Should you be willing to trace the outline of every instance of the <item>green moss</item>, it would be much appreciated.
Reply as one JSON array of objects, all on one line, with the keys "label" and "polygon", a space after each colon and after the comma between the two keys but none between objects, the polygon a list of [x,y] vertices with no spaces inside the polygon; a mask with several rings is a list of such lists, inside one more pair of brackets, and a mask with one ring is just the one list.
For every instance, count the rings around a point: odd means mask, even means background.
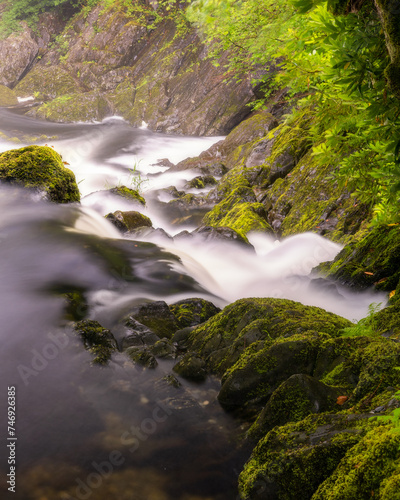
[{"label": "green moss", "polygon": [[309,500],[320,484],[332,474],[348,450],[358,443],[366,431],[365,424],[361,418],[348,419],[346,415],[312,415],[297,423],[290,423],[272,430],[258,443],[239,478],[239,488],[241,496],[244,500],[256,498],[276,498],[280,500]]},{"label": "green moss", "polygon": [[136,201],[143,205],[147,204],[146,203],[145,199],[140,194],[138,190],[132,189],[125,186],[119,186],[115,187],[110,190],[113,194],[116,194],[122,197],[132,201]]},{"label": "green moss", "polygon": [[184,328],[200,324],[208,320],[221,310],[207,300],[194,298],[196,299],[185,299],[169,306],[170,310],[176,318],[179,328]]},{"label": "green moss", "polygon": [[14,89],[16,94],[21,97],[36,96],[41,99],[47,100],[75,93],[79,90],[79,85],[70,74],[63,68],[56,66],[47,67],[43,66],[36,66],[22,79]]},{"label": "green moss", "polygon": [[347,245],[337,256],[332,263],[327,263],[320,268],[326,275],[350,285],[365,288],[375,285],[376,289],[390,292],[396,289],[400,279],[400,269],[398,264],[400,260],[400,226],[389,226],[385,225],[372,228],[363,239]]},{"label": "green moss", "polygon": [[385,426],[376,428],[365,435],[361,441],[348,452],[332,475],[322,484],[312,498],[316,500],[350,500],[375,497],[381,498],[381,489],[388,491],[390,483],[394,483],[399,473],[400,461],[400,434],[393,432],[391,428]]},{"label": "green moss", "polygon": [[18,104],[18,100],[14,91],[3,85],[0,85],[0,106],[10,106]]},{"label": "green moss", "polygon": [[116,350],[116,342],[110,331],[102,327],[97,321],[91,320],[83,320],[74,324],[74,329],[76,333],[82,341],[86,350],[87,349],[94,357],[92,364],[106,365],[111,358],[112,353]]},{"label": "green moss", "polygon": [[246,239],[246,235],[251,231],[273,233],[273,230],[266,220],[266,215],[264,207],[261,203],[238,203],[225,213],[233,198],[237,196],[237,193],[244,190],[240,189],[234,191],[231,196],[219,204],[203,218],[202,223],[209,226],[216,227],[228,227],[234,230],[241,236]]},{"label": "green moss", "polygon": [[45,191],[46,195],[50,201],[61,203],[75,202],[80,200],[79,190],[73,172],[64,166],[61,156],[51,148],[46,146],[29,146],[20,149],[16,149],[8,151],[0,155],[0,180],[8,183],[21,185],[27,188],[35,188]]},{"label": "green moss", "polygon": [[36,116],[56,122],[75,122],[80,121],[89,122],[103,119],[112,113],[112,108],[108,100],[100,93],[96,91],[82,93],[76,93],[68,95],[63,95],[39,107],[36,112]]},{"label": "green moss", "polygon": [[[239,300],[228,306],[221,312],[191,332],[188,340],[191,348],[208,360],[209,368],[221,374],[238,360],[240,356],[250,345],[254,344],[253,348],[262,348],[265,342],[280,338],[284,339],[311,331],[323,332],[331,336],[338,336],[341,329],[352,324],[350,321],[316,307],[306,306],[290,300],[267,298],[250,298]],[[257,347],[257,342],[262,342],[261,347]]]}]

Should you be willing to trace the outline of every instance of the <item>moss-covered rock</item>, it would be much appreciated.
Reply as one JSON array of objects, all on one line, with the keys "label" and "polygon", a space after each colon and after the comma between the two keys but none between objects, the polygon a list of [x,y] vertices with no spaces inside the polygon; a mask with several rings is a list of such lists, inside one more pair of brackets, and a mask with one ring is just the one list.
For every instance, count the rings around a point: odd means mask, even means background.
[{"label": "moss-covered rock", "polygon": [[161,338],[165,337],[170,338],[179,328],[174,315],[170,310],[167,304],[163,301],[155,301],[151,302],[148,302],[131,307],[127,322],[131,318],[150,328],[153,332]]},{"label": "moss-covered rock", "polygon": [[192,353],[186,353],[183,357],[173,368],[173,370],[184,378],[195,381],[202,381],[206,379],[207,373],[204,360]]},{"label": "moss-covered rock", "polygon": [[341,394],[340,388],[332,388],[305,374],[295,374],[290,377],[275,390],[268,402],[249,431],[249,435],[252,439],[257,440],[264,436],[276,425],[283,425],[289,422],[295,422],[301,420],[311,413],[318,413],[330,411],[340,408],[337,404],[337,399]]},{"label": "moss-covered rock", "polygon": [[113,352],[117,351],[117,344],[111,332],[96,321],[92,320],[83,320],[74,324],[73,328],[77,335],[79,336],[83,343],[85,348],[95,357],[91,363],[101,365],[106,365],[111,358]]},{"label": "moss-covered rock", "polygon": [[16,184],[29,188],[33,188],[44,192],[47,199],[54,202],[61,203],[76,202],[80,200],[80,196],[74,173],[64,166],[61,156],[51,148],[46,146],[29,146],[20,149],[16,149],[8,151],[0,155],[0,180],[7,183]]},{"label": "moss-covered rock", "polygon": [[275,234],[272,228],[266,220],[266,213],[263,205],[259,203],[236,203],[222,218],[225,206],[225,201],[223,201],[203,218],[202,223],[212,227],[227,227],[237,232],[241,237],[246,238],[248,233],[253,232],[262,232],[270,234]]},{"label": "moss-covered rock", "polygon": [[189,299],[184,299],[168,306],[171,312],[172,312],[176,319],[178,327],[181,328],[189,327],[198,325],[208,320],[221,310],[211,302],[204,299],[196,298],[191,298]]},{"label": "moss-covered rock", "polygon": [[106,215],[106,218],[122,232],[127,232],[132,233],[139,228],[143,227],[147,227],[152,228],[152,222],[150,218],[136,211],[118,211]]},{"label": "moss-covered rock", "polygon": [[250,298],[239,300],[225,308],[206,322],[193,330],[189,335],[187,340],[189,348],[205,359],[209,370],[221,375],[238,361],[245,350],[251,347],[254,353],[263,348],[265,342],[272,342],[276,339],[283,338],[290,340],[293,335],[300,335],[311,331],[324,333],[331,337],[337,337],[342,329],[352,325],[350,321],[316,307],[306,306],[290,300],[267,298]]},{"label": "moss-covered rock", "polygon": [[85,122],[100,121],[113,114],[113,108],[108,99],[102,93],[95,91],[90,92],[67,94],[60,96],[36,109],[34,109],[29,113],[41,118],[56,122]]},{"label": "moss-covered rock", "polygon": [[322,264],[319,269],[329,276],[349,286],[355,286],[358,288],[364,288],[375,286],[376,289],[389,292],[394,291],[400,282],[400,227],[384,225],[375,227],[366,234],[365,237],[353,243],[348,244],[336,257],[332,263]]},{"label": "moss-covered rock", "polygon": [[118,186],[110,189],[109,192],[115,195],[120,196],[131,201],[140,203],[142,206],[146,205],[146,202],[144,198],[139,192],[138,190],[129,188],[125,186],[121,185],[123,186]]},{"label": "moss-covered rock", "polygon": [[[335,470],[348,451],[351,455],[353,446],[357,445],[369,429],[368,415],[323,415],[311,415],[300,422],[287,424],[281,427],[276,427],[267,434],[257,445],[239,478],[239,489],[243,500],[310,500],[317,489]],[[325,500],[330,498],[328,488],[325,496],[317,497]],[[361,496],[352,496],[347,499],[370,498]]]},{"label": "moss-covered rock", "polygon": [[125,350],[125,352],[129,358],[136,364],[140,365],[145,368],[153,369],[157,367],[158,363],[154,355],[146,348],[130,347]]},{"label": "moss-covered rock", "polygon": [[18,104],[18,100],[16,95],[14,91],[7,87],[3,85],[0,85],[0,106],[10,106]]},{"label": "moss-covered rock", "polygon": [[[398,490],[394,493],[394,485],[398,483],[400,471],[400,433],[389,426],[383,426],[374,429],[367,433],[354,447],[349,450],[331,476],[324,481],[313,496],[312,500],[348,500],[370,498],[376,498],[388,500],[392,498],[400,498]],[[389,496],[393,492],[394,496]]]},{"label": "moss-covered rock", "polygon": [[18,84],[14,90],[19,97],[26,97],[33,96],[39,100],[50,100],[59,97],[76,93],[80,90],[78,81],[72,77],[70,73],[63,68],[58,66],[45,66],[41,65],[33,68]]}]

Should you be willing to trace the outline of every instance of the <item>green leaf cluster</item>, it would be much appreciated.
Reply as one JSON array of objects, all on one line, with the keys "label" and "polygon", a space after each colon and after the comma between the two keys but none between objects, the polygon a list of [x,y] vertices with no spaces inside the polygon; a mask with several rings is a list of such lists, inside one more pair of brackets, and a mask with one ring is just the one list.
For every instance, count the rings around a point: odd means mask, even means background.
[{"label": "green leaf cluster", "polygon": [[[384,72],[390,61],[381,22],[374,3],[370,0],[352,6],[347,2],[332,0],[325,2],[318,0],[224,0],[195,0],[189,11],[190,19],[196,22],[214,47],[214,54],[219,55],[225,50],[228,54],[227,70],[238,75],[252,73],[255,80],[269,88],[289,88],[291,97],[296,100],[296,107],[287,120],[292,121],[306,110],[311,122],[309,133],[314,153],[321,165],[332,164],[336,169],[332,181],[350,189],[359,201],[375,206],[375,221],[391,223],[399,220],[398,206],[400,187],[400,102],[392,93],[387,83]],[[268,91],[263,102],[257,102],[258,107],[268,101]],[[278,68],[271,77],[270,67]]]}]

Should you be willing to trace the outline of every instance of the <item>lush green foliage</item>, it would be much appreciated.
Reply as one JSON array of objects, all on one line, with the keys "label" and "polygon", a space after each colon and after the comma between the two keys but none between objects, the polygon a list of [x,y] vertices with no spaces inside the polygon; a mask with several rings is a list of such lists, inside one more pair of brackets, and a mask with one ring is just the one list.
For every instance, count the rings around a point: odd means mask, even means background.
[{"label": "lush green foliage", "polygon": [[67,7],[76,9],[82,7],[87,4],[91,6],[95,5],[100,0],[83,0],[82,2],[78,0],[7,0],[4,2],[5,8],[0,24],[0,36],[6,36],[13,32],[17,31],[21,28],[19,22],[23,20],[29,22],[27,23],[34,27],[37,22],[39,14],[55,8],[60,8]]},{"label": "lush green foliage", "polygon": [[[400,142],[400,103],[391,93],[386,82],[384,71],[389,62],[383,30],[373,2],[367,1],[359,12],[346,15],[332,15],[344,9],[338,2],[323,3],[318,0],[298,0],[291,3],[287,0],[267,1],[247,0],[238,1],[196,0],[190,10],[191,19],[197,21],[208,38],[214,42],[217,51],[228,50],[230,54],[228,69],[238,74],[242,71],[253,71],[259,80],[267,82],[269,89],[271,73],[265,70],[273,64],[279,66],[279,72],[275,73],[273,85],[291,88],[291,96],[303,96],[294,115],[307,109],[311,120],[310,135],[314,153],[322,164],[330,163],[337,167],[335,178],[345,186],[351,187],[359,201],[374,204],[376,220],[390,222],[398,220],[398,202],[400,186],[400,164],[399,160]],[[256,75],[263,72],[265,76]]]}]

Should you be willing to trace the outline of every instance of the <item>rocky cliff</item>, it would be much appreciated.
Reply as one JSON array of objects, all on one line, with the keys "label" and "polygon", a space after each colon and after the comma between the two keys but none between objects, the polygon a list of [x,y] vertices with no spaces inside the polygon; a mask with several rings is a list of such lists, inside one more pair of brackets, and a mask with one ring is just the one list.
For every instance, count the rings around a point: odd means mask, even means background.
[{"label": "rocky cliff", "polygon": [[218,67],[212,64],[208,58],[208,50],[201,42],[196,32],[179,13],[173,16],[154,11],[151,5],[142,5],[135,11],[106,7],[100,4],[91,10],[78,13],[65,22],[58,15],[48,13],[42,16],[35,32],[24,24],[22,31],[0,41],[0,83],[15,90],[16,95],[23,98],[33,96],[37,105],[30,110],[31,115],[57,122],[100,120],[112,114],[121,115],[136,127],[145,122],[152,130],[170,133],[194,135],[225,135],[251,111],[247,105],[254,97],[249,75],[238,81],[225,73],[223,59]]}]

